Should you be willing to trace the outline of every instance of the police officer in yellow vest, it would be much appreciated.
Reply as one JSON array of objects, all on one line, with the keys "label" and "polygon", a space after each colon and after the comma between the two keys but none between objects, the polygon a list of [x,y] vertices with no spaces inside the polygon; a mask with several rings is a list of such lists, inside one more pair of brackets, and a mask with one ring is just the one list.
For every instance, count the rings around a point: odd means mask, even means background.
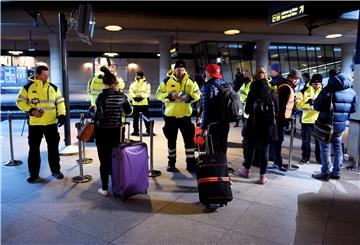
[{"label": "police officer in yellow vest", "polygon": [[38,66],[36,69],[36,74],[30,77],[27,84],[22,87],[16,99],[16,104],[19,109],[29,114],[30,118],[29,123],[29,129],[28,142],[29,146],[28,165],[30,176],[27,180],[30,183],[35,182],[39,176],[41,158],[40,157],[40,146],[43,136],[45,136],[48,150],[48,162],[53,176],[61,180],[64,176],[60,171],[60,160],[58,148],[60,138],[57,127],[61,127],[65,123],[66,117],[64,99],[59,88],[53,84],[48,80],[49,74],[49,69],[45,66]]},{"label": "police officer in yellow vest", "polygon": [[243,155],[244,157],[247,153],[248,144],[247,131],[247,126],[249,115],[245,113],[245,107],[247,99],[247,97],[249,93],[251,85],[253,81],[250,77],[245,83],[243,83],[239,91],[240,100],[243,104],[243,114],[242,118],[243,124],[242,132],[241,132],[243,139],[242,143],[243,149]]},{"label": "police officer in yellow vest", "polygon": [[301,74],[299,70],[294,69],[290,69],[289,73],[286,80],[280,82],[277,86],[277,93],[279,101],[279,112],[276,118],[277,127],[278,127],[279,140],[274,143],[275,151],[274,167],[278,168],[281,171],[287,171],[283,166],[282,156],[281,155],[282,143],[284,139],[285,130],[283,129],[290,123],[292,116],[293,112],[295,103],[295,94],[294,89],[301,78]]},{"label": "police officer in yellow vest", "polygon": [[[149,118],[149,99],[151,92],[151,85],[147,81],[142,71],[136,72],[135,81],[132,82],[129,89],[129,95],[130,95],[133,107],[133,132],[131,135],[135,136],[139,136],[139,115],[140,111],[145,117]],[[146,128],[147,134],[150,135],[150,121],[144,120]]]},{"label": "police officer in yellow vest", "polygon": [[182,60],[178,60],[175,65],[174,70],[170,70],[167,75],[167,78],[162,82],[157,90],[156,95],[157,99],[158,99],[165,103],[165,110],[164,115],[165,125],[163,129],[164,134],[168,141],[168,164],[167,171],[172,172],[177,171],[175,166],[176,160],[176,144],[178,129],[181,131],[185,145],[187,168],[188,171],[194,171],[195,165],[195,160],[194,143],[193,139],[195,131],[195,127],[191,120],[192,111],[192,107],[191,103],[198,101],[200,98],[200,91],[197,83],[192,81],[186,71],[186,63]]},{"label": "police officer in yellow vest", "polygon": [[[311,151],[311,147],[310,145],[313,126],[317,118],[318,118],[319,112],[314,110],[313,105],[314,101],[317,97],[322,89],[322,76],[319,74],[314,74],[309,82],[309,86],[305,86],[297,95],[295,103],[297,108],[298,109],[302,110],[302,117],[301,121],[302,125],[301,131],[302,141],[302,147],[301,145],[302,153],[302,158],[299,164],[309,163]],[[319,141],[315,140],[315,151],[316,161],[320,163],[320,148]]]},{"label": "police officer in yellow vest", "polygon": [[[92,79],[89,80],[88,85],[88,89],[87,91],[91,101],[91,107],[95,107],[96,105],[96,100],[98,96],[103,90],[105,86],[103,82],[104,70],[104,69],[108,69],[104,66],[100,67],[100,71],[95,73]],[[116,65],[112,65],[110,70],[116,77],[119,84],[119,88],[122,93],[124,89],[125,88],[125,84],[122,78],[118,76],[117,75],[116,69]]]},{"label": "police officer in yellow vest", "polygon": [[119,85],[117,86],[119,86],[119,90],[120,92],[124,92],[125,87],[125,83],[123,79],[119,76],[117,71],[118,67],[118,65],[116,64],[112,64],[111,66],[110,64],[110,68],[111,74],[112,72],[115,76]]}]

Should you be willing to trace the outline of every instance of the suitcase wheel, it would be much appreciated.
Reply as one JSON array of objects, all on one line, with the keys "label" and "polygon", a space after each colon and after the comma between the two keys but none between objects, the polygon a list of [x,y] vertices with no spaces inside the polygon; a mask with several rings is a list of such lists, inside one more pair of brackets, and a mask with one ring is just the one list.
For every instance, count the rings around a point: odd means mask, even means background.
[{"label": "suitcase wheel", "polygon": [[216,211],[219,206],[220,205],[214,204],[208,204],[207,203],[206,208],[212,211]]},{"label": "suitcase wheel", "polygon": [[148,193],[147,189],[143,191],[142,194],[147,194]]}]

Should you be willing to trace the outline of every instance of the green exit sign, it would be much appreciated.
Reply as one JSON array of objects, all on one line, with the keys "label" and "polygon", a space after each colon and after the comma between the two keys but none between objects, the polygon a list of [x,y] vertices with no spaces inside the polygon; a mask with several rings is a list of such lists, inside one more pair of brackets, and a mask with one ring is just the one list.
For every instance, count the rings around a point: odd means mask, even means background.
[{"label": "green exit sign", "polygon": [[273,25],[286,22],[292,20],[300,18],[308,15],[307,13],[307,9],[305,3],[304,3],[294,6],[278,11],[274,11],[269,14],[268,19],[268,23],[269,25]]}]

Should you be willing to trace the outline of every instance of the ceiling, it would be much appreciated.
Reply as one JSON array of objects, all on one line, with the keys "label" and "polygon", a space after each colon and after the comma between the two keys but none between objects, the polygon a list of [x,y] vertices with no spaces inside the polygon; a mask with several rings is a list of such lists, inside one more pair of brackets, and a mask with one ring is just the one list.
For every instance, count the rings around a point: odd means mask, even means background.
[{"label": "ceiling", "polygon": [[[323,2],[307,2],[309,16],[281,24],[271,26],[267,25],[267,16],[270,8],[280,8],[295,2],[239,2],[207,1],[191,2],[187,1],[153,2],[148,1],[144,2],[133,1],[129,2],[103,2],[92,2],[96,24],[92,46],[80,42],[74,30],[70,30],[68,38],[68,50],[73,51],[103,51],[108,50],[111,43],[113,51],[144,52],[159,52],[159,37],[170,36],[182,47],[183,52],[191,52],[190,45],[205,40],[228,41],[253,41],[265,39],[273,42],[339,44],[344,43],[355,43],[357,35],[357,20],[342,20],[338,18],[340,14],[353,10],[359,9],[359,2],[351,1]],[[16,44],[17,49],[27,49],[30,30],[37,50],[48,50],[47,34],[51,32],[58,33],[58,12],[64,12],[68,18],[71,12],[78,7],[79,2],[5,2],[1,1],[1,38],[2,50],[13,49]],[[123,31],[112,33],[104,30],[104,25],[115,24],[123,27]],[[308,30],[305,25],[311,20],[317,25],[327,24],[312,30],[312,35],[308,36]],[[240,29],[241,34],[233,36],[224,36],[223,31],[227,29]],[[340,32],[344,37],[336,39],[326,39],[325,35]],[[32,14],[38,12],[42,15],[37,16],[38,26],[34,26]]]}]

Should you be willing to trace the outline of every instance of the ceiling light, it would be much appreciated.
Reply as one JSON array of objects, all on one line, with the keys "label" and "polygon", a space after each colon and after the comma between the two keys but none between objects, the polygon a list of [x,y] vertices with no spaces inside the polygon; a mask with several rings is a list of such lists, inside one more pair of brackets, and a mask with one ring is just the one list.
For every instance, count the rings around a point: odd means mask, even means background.
[{"label": "ceiling light", "polygon": [[111,57],[119,56],[118,55],[120,54],[113,52],[107,52],[103,54],[106,56]]},{"label": "ceiling light", "polygon": [[240,33],[240,30],[235,29],[232,29],[224,31],[224,34],[227,35],[235,35]]},{"label": "ceiling light", "polygon": [[320,55],[316,56],[319,58],[322,58],[322,56]]},{"label": "ceiling light", "polygon": [[138,65],[134,63],[129,63],[128,66],[129,69],[134,69],[138,67]]},{"label": "ceiling light", "polygon": [[93,66],[93,64],[89,62],[85,63],[84,62],[83,67],[86,69],[91,69]]},{"label": "ceiling light", "polygon": [[23,54],[23,51],[11,50],[13,51],[9,51],[7,52],[13,55],[18,55]]},{"label": "ceiling light", "polygon": [[107,31],[111,31],[114,32],[122,30],[122,27],[117,25],[107,25],[109,26],[105,26],[105,28]]},{"label": "ceiling light", "polygon": [[160,53],[158,53],[157,56],[160,57]]},{"label": "ceiling light", "polygon": [[331,34],[326,36],[327,39],[331,39],[338,38],[344,36],[341,34]]}]

